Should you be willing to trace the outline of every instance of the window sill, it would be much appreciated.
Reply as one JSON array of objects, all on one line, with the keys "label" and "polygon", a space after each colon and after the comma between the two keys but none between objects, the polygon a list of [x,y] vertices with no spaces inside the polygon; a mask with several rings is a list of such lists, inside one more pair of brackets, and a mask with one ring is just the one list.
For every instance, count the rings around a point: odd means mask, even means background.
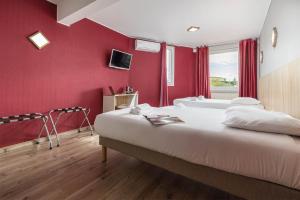
[{"label": "window sill", "polygon": [[237,88],[224,88],[220,87],[222,88],[211,88],[211,93],[238,93],[239,92]]}]

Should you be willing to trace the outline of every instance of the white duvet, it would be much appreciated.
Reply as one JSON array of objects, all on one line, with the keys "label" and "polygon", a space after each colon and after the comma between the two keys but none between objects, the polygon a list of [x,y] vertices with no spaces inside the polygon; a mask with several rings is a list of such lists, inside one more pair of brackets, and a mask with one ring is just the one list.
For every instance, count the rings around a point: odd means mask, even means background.
[{"label": "white duvet", "polygon": [[167,113],[181,118],[186,123],[175,124],[158,127],[152,126],[143,116],[129,114],[129,109],[110,112],[98,115],[95,121],[95,129],[101,136],[117,140],[156,151],[194,163],[241,175],[264,180],[294,188],[300,189],[300,138],[281,134],[250,131],[226,127],[222,122],[226,116],[223,109],[180,107],[174,106],[155,109],[155,113]]},{"label": "white duvet", "polygon": [[232,101],[231,100],[215,99],[204,99],[200,100],[195,97],[189,97],[185,98],[175,99],[173,102],[174,105],[183,104],[186,106],[193,107],[209,108],[222,109],[226,109],[230,107],[239,105],[248,106],[254,107],[262,109],[264,108],[263,105],[259,104],[255,105],[247,104],[249,105],[243,104],[238,104],[232,103]]}]

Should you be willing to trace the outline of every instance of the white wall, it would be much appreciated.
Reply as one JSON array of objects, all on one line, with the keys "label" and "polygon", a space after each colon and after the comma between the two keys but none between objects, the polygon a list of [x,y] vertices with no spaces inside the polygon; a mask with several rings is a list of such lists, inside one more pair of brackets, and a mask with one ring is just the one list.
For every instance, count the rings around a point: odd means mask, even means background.
[{"label": "white wall", "polygon": [[[279,67],[283,66],[291,62],[300,57],[300,0],[272,0],[266,20],[261,33],[260,40],[260,50],[262,50],[264,54],[264,60],[260,67],[260,77],[264,76],[270,73]],[[278,39],[276,48],[273,48],[271,40],[272,32],[273,27],[277,27],[278,33]]]}]

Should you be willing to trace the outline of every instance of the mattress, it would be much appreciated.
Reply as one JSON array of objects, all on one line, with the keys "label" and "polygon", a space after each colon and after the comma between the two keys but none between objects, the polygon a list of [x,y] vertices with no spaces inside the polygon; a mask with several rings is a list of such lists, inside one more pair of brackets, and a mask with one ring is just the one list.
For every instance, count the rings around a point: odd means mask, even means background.
[{"label": "mattress", "polygon": [[[224,109],[228,108],[232,106],[236,106],[238,104],[231,104],[231,100],[215,99],[206,99],[200,100],[195,97],[189,97],[185,98],[175,99],[173,102],[174,105],[183,104],[186,106],[193,107],[213,108],[218,109]],[[260,104],[256,105],[246,105],[249,106],[255,107],[263,109],[264,107]],[[244,106],[246,106],[245,104]]]},{"label": "mattress", "polygon": [[230,128],[222,124],[225,114],[223,109],[200,108],[169,106],[171,107],[156,108],[154,112],[158,114],[168,114],[179,117],[186,122],[181,123],[156,127],[152,126],[143,116],[129,114],[129,109],[114,111],[98,115],[95,121],[95,130],[103,137],[113,139],[142,147],[182,159],[189,162],[206,166],[232,173],[237,174],[272,182],[296,189],[300,189],[300,138],[281,134],[259,132]]}]

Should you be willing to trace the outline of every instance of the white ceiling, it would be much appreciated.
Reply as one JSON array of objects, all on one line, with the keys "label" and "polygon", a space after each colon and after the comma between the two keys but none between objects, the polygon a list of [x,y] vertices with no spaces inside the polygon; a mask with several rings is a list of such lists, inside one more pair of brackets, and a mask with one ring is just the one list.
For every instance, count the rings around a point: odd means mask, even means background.
[{"label": "white ceiling", "polygon": [[56,4],[62,0],[46,0],[55,4]]},{"label": "white ceiling", "polygon": [[[115,0],[110,5],[93,12],[85,13],[87,18],[123,34],[131,37],[144,38],[159,41],[165,41],[172,44],[194,47],[205,44],[209,45],[213,44],[230,42],[253,37],[258,37],[262,28],[271,0]],[[200,26],[199,32],[187,32],[186,29],[191,26]]]}]

